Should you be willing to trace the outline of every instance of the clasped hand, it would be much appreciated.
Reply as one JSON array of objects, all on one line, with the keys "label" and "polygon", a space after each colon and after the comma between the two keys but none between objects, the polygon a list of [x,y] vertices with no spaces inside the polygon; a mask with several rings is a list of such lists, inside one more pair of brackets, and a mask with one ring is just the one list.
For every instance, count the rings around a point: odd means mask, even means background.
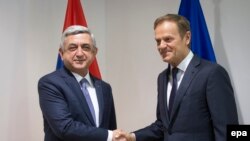
[{"label": "clasped hand", "polygon": [[119,129],[115,130],[113,132],[113,137],[112,141],[135,141],[135,137],[134,133],[128,133],[123,131]]}]

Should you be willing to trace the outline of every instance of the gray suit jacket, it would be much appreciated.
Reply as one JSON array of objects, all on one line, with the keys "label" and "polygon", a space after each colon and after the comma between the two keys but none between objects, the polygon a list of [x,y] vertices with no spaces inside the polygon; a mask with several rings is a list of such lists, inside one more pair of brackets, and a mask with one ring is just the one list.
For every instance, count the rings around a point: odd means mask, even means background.
[{"label": "gray suit jacket", "polygon": [[226,130],[227,124],[238,124],[238,119],[233,89],[228,75],[224,68],[217,64],[206,61],[194,56],[191,61],[185,73],[177,92],[171,115],[168,114],[166,92],[167,94],[167,86],[169,70],[170,66],[159,75],[158,80],[158,94],[157,115],[157,119],[154,123],[147,127],[139,130],[135,132],[137,141],[162,141],[160,140],[169,141],[226,141]]},{"label": "gray suit jacket", "polygon": [[108,136],[108,129],[112,130],[116,129],[116,120],[115,111],[111,87],[109,84],[101,80],[91,76],[91,78],[95,87],[98,101],[99,105],[99,119],[100,127],[98,128],[96,127],[87,103],[83,94],[77,81],[70,71],[65,68],[59,70],[49,74],[43,77],[39,80],[38,87],[40,106],[42,111],[44,122],[45,141],[106,141]]}]

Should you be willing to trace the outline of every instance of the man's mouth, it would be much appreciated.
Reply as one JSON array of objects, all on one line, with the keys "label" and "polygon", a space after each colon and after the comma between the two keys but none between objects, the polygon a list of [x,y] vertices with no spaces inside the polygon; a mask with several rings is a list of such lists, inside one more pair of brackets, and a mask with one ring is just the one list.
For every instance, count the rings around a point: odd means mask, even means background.
[{"label": "man's mouth", "polygon": [[74,62],[80,63],[84,62],[84,60],[74,60]]}]

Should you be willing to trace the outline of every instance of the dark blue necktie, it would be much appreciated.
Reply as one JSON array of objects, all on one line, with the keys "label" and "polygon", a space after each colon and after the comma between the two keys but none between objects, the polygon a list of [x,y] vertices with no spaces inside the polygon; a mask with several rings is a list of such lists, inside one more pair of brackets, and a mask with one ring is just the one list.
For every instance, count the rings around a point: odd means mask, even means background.
[{"label": "dark blue necktie", "polygon": [[177,76],[178,68],[173,68],[172,71],[172,81],[173,79],[171,94],[170,92],[169,107],[169,116],[171,113],[174,102],[175,96],[176,96],[177,88]]},{"label": "dark blue necktie", "polygon": [[84,94],[86,100],[91,113],[95,123],[97,122],[95,122],[96,120],[95,113],[93,104],[90,97],[89,93],[87,89],[87,85],[88,83],[87,79],[83,78],[80,82],[83,94]]}]

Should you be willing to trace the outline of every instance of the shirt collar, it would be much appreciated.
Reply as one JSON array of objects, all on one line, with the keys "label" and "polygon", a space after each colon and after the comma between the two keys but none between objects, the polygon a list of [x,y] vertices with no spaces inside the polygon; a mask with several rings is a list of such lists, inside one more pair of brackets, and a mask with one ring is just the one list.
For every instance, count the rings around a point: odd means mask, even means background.
[{"label": "shirt collar", "polygon": [[85,77],[83,77],[80,75],[76,73],[72,72],[71,72],[76,79],[79,84],[80,82],[83,78],[84,78],[88,81],[90,86],[93,86],[93,84],[91,80],[89,72],[85,75]]},{"label": "shirt collar", "polygon": [[[181,62],[177,67],[179,69],[183,71],[184,72],[185,72],[194,55],[193,54],[191,50],[190,50],[188,54]],[[172,66],[171,67],[172,69]]]}]

